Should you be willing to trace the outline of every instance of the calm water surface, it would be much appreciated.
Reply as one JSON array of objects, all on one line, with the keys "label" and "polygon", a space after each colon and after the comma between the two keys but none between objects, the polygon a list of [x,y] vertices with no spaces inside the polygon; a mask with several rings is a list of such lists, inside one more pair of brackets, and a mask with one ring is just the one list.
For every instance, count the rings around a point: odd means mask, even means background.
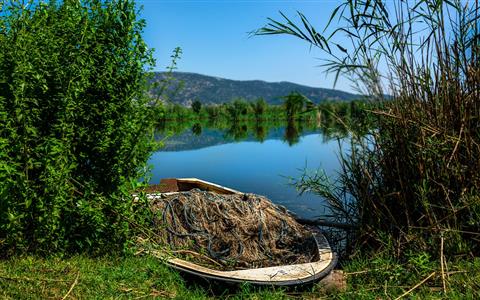
[{"label": "calm water surface", "polygon": [[[320,133],[311,133],[301,136],[293,146],[281,139],[273,137],[262,142],[251,140],[236,142],[224,139],[220,131],[210,130],[204,130],[200,135],[196,136],[188,132],[169,138],[165,143],[165,148],[153,154],[149,162],[153,166],[151,183],[158,183],[161,178],[182,177],[194,177],[209,181],[241,191],[265,195],[274,202],[283,205],[296,214],[305,218],[313,218],[326,214],[325,202],[319,197],[312,194],[306,194],[299,196],[295,188],[289,185],[289,177],[298,178],[305,167],[312,170],[319,168],[325,169],[328,174],[334,175],[339,167],[337,156],[339,149],[337,140],[326,141]],[[282,136],[281,131],[277,136]]]}]

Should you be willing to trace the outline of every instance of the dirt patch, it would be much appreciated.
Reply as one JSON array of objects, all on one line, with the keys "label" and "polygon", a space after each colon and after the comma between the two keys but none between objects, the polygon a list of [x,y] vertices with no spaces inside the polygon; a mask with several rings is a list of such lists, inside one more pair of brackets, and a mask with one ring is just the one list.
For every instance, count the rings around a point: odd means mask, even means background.
[{"label": "dirt patch", "polygon": [[176,179],[162,179],[162,181],[158,184],[153,184],[143,188],[137,191],[138,192],[153,193],[158,192],[156,193],[174,192],[179,191],[178,183]]},{"label": "dirt patch", "polygon": [[292,216],[283,208],[275,205],[265,197],[252,194],[240,194],[224,195],[195,189],[187,192],[181,192],[169,195],[164,195],[159,199],[153,200],[151,208],[154,213],[154,228],[156,232],[155,242],[160,245],[169,245],[173,251],[181,257],[212,268],[224,270],[265,267],[289,264],[310,262],[316,259],[317,252],[315,242],[309,230],[296,222]]}]

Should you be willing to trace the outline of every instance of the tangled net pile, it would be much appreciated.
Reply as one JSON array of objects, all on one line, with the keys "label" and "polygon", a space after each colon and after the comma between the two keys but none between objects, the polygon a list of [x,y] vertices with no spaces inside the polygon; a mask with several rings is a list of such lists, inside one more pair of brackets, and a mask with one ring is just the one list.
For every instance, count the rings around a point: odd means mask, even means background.
[{"label": "tangled net pile", "polygon": [[174,252],[178,253],[199,255],[189,255],[182,257],[215,269],[227,270],[266,267],[287,264],[311,262],[315,258],[316,244],[310,232],[294,220],[286,210],[271,203],[267,198],[252,194],[239,194],[225,195],[195,189],[190,191],[161,196],[153,201],[152,208],[154,215],[154,225],[156,233],[156,243],[163,245],[169,245]]}]

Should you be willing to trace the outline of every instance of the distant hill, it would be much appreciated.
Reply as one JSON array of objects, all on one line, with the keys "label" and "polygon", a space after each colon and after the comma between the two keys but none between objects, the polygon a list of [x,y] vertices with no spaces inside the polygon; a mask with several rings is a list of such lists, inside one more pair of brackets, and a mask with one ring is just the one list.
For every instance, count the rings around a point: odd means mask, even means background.
[{"label": "distant hill", "polygon": [[[349,93],[332,89],[318,88],[310,87],[289,82],[268,82],[257,80],[248,80],[244,81],[232,80],[192,73],[174,72],[173,75],[175,83],[173,89],[180,87],[173,96],[170,97],[170,101],[188,106],[196,99],[205,104],[219,104],[232,101],[237,98],[242,98],[248,101],[253,101],[259,98],[263,98],[270,104],[280,104],[284,102],[280,97],[288,95],[290,92],[295,91],[304,95],[315,103],[319,103],[326,100],[333,101],[346,101],[358,99],[359,95]],[[160,72],[155,72],[153,81],[160,81],[165,78],[166,73]]]}]

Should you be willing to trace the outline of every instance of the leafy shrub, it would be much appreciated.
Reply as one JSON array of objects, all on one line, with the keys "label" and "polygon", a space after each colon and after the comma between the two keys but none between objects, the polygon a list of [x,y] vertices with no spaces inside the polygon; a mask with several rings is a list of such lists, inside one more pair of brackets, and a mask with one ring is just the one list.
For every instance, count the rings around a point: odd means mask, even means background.
[{"label": "leafy shrub", "polygon": [[26,5],[1,1],[0,22],[0,255],[26,251],[41,253],[64,251],[70,252],[87,251],[95,253],[121,249],[128,240],[129,228],[127,220],[134,217],[129,190],[143,174],[145,163],[153,146],[151,128],[155,111],[145,94],[145,66],[152,66],[154,61],[141,35],[146,22],[137,19],[134,1],[66,0],[62,1],[31,1]]}]

